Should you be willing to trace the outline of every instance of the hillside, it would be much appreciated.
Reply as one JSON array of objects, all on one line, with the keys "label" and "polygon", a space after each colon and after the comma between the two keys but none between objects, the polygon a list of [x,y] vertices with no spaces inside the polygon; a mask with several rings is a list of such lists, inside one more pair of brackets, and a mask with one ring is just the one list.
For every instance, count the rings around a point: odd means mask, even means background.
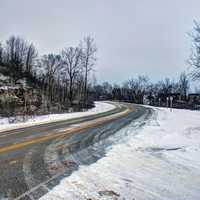
[{"label": "hillside", "polygon": [[3,117],[7,117],[20,116],[38,114],[44,112],[41,110],[42,102],[42,95],[38,87],[33,87],[34,84],[29,80],[28,82],[26,78],[19,79],[16,83],[13,79],[6,71],[7,70],[2,70],[2,69],[6,68],[1,66],[0,69],[1,69],[0,76],[0,115]]}]

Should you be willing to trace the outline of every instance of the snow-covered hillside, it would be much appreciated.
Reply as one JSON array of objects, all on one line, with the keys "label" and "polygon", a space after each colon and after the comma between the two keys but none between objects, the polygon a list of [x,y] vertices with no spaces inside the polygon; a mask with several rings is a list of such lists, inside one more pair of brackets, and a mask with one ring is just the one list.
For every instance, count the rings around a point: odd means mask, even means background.
[{"label": "snow-covered hillside", "polygon": [[142,128],[139,126],[143,123],[143,119],[138,120],[137,123],[133,123],[123,129],[110,139],[114,143],[112,147],[107,150],[106,156],[90,166],[81,166],[79,170],[73,173],[70,177],[66,178],[56,187],[41,199],[44,200],[62,200],[66,199],[75,200],[84,200],[88,199],[103,200],[134,200],[200,200],[200,194],[200,112],[184,110],[174,110],[171,112],[166,109],[162,109],[154,108],[155,112]]}]

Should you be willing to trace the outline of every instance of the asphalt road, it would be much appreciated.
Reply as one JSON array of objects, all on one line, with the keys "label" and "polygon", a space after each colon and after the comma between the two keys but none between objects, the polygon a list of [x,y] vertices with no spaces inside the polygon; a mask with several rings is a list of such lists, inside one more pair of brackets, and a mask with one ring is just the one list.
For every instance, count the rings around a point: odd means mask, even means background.
[{"label": "asphalt road", "polygon": [[126,125],[144,115],[148,118],[151,114],[151,110],[137,105],[114,103],[118,106],[114,110],[92,116],[40,125],[27,128],[24,128],[0,133],[0,200],[8,199],[31,200],[38,199],[58,184],[63,177],[69,176],[73,171],[78,169],[79,165],[88,165],[95,162],[104,155],[105,148],[110,145],[109,142],[105,142],[108,137]]}]

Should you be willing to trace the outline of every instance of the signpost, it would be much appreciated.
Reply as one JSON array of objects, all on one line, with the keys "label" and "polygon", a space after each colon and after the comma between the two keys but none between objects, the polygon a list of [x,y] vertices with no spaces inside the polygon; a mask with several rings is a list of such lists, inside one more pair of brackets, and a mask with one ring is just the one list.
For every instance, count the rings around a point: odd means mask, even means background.
[{"label": "signpost", "polygon": [[170,110],[172,113],[173,102],[173,98],[174,97],[170,96]]},{"label": "signpost", "polygon": [[166,106],[168,109],[169,105],[169,97],[167,97],[166,100]]}]

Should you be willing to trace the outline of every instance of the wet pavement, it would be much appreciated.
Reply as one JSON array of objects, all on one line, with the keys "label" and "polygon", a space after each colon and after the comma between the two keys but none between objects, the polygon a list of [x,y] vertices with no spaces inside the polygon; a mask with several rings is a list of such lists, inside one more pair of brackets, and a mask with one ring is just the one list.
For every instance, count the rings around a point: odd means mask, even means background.
[{"label": "wet pavement", "polygon": [[[7,199],[33,200],[38,199],[45,194],[60,182],[65,177],[70,175],[73,171],[77,170],[80,165],[88,165],[95,162],[99,159],[104,156],[105,150],[110,144],[104,140],[131,122],[146,114],[147,116],[151,114],[151,110],[138,105],[124,104],[118,104],[117,108],[111,111],[93,116],[77,119],[59,122],[21,129],[0,133],[0,200]],[[97,123],[84,129],[78,128],[82,123],[86,123],[92,120],[105,118],[107,116],[111,116],[124,111],[127,107],[130,111],[119,117],[112,118],[101,123]],[[72,128],[76,126],[75,131],[68,134],[63,134],[67,128]],[[14,148],[6,148],[10,146]]]}]

